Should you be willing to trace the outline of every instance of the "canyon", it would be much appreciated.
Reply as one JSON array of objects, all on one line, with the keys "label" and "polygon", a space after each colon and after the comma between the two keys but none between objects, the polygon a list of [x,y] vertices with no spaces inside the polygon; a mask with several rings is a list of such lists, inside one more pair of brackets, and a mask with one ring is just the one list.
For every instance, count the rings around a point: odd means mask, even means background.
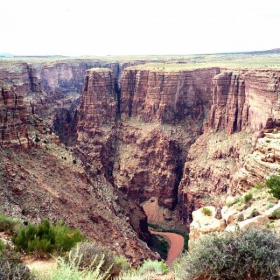
[{"label": "canyon", "polygon": [[[192,212],[210,203],[219,211],[227,196],[244,192],[277,171],[277,147],[267,148],[262,141],[265,133],[279,130],[280,108],[278,101],[280,69],[264,69],[209,67],[182,67],[182,63],[172,63],[145,64],[145,60],[117,61],[86,59],[66,59],[54,61],[0,62],[1,97],[0,101],[1,155],[1,183],[0,212],[36,221],[48,218],[54,221],[61,219],[73,226],[78,227],[92,239],[125,255],[135,263],[147,258],[159,258],[148,246],[151,237],[147,226],[147,222],[187,232],[192,221]],[[255,157],[260,151],[264,156]]]}]

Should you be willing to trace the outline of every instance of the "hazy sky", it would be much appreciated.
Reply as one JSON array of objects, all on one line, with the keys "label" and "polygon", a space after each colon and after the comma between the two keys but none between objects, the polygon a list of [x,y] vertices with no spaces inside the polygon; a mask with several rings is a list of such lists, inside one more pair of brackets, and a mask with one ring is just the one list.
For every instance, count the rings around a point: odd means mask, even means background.
[{"label": "hazy sky", "polygon": [[8,52],[18,55],[39,55],[52,54],[75,55],[135,55],[158,54],[186,54],[259,50],[280,48],[280,0],[159,0],[36,0],[0,0],[1,11],[0,16],[0,52]]}]

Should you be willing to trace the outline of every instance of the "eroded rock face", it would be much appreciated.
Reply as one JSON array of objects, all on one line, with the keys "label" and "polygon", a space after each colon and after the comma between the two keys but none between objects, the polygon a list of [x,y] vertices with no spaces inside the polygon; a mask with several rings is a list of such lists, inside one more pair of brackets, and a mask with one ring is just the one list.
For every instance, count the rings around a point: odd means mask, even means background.
[{"label": "eroded rock face", "polygon": [[180,180],[182,165],[180,156],[181,152],[177,142],[169,138],[159,129],[151,127],[149,132],[149,129],[144,130],[138,129],[134,126],[123,126],[119,138],[119,145],[117,150],[116,159],[114,163],[113,177],[115,186],[121,189],[124,193],[138,202],[142,203],[154,196],[158,198],[158,205],[173,210],[177,202],[177,190]]},{"label": "eroded rock face", "polygon": [[137,68],[126,69],[122,72],[121,83],[121,90],[122,94],[121,105],[121,113],[123,118],[132,117],[138,117],[145,122],[156,122],[172,124],[177,124],[188,117],[198,119],[203,119],[210,101],[211,84],[214,75],[220,72],[218,68],[202,69],[187,71],[150,70],[137,70]]},{"label": "eroded rock face", "polygon": [[276,90],[279,86],[279,72],[269,71],[247,71],[243,70],[235,71],[229,71],[228,70],[220,73],[213,78],[212,99],[212,104],[208,126],[216,131],[221,130],[225,130],[228,135],[239,131],[245,130],[254,132],[263,129],[266,125],[268,119],[272,117],[274,118],[278,118],[278,114],[276,110],[275,103],[278,97]]},{"label": "eroded rock face", "polygon": [[27,148],[28,146],[27,118],[26,112],[26,108],[23,102],[24,96],[20,93],[16,92],[16,88],[6,85],[0,81],[0,138],[0,145],[3,147],[8,147]]},{"label": "eroded rock face", "polygon": [[81,104],[79,111],[79,119],[77,127],[77,153],[82,157],[84,162],[88,165],[89,170],[94,174],[104,174],[108,177],[110,177],[112,173],[113,158],[115,150],[115,142],[116,135],[115,128],[117,117],[117,100],[115,88],[116,80],[111,70],[105,69],[94,68],[87,71],[82,97]]}]

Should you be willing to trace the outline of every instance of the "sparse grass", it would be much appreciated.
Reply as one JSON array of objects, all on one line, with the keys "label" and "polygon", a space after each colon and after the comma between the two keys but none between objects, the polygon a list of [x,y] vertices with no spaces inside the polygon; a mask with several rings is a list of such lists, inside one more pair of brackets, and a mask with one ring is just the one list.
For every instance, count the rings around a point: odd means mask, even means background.
[{"label": "sparse grass", "polygon": [[156,279],[160,279],[159,276],[168,273],[168,266],[163,262],[159,261],[145,260],[143,264],[136,269],[132,269],[128,271],[124,272],[122,272],[120,276],[115,279],[122,280],[145,280]]},{"label": "sparse grass", "polygon": [[4,231],[5,232],[8,234],[13,234],[21,224],[21,222],[19,220],[5,216],[5,215],[0,213],[0,231]]},{"label": "sparse grass", "polygon": [[[67,259],[71,263],[77,262],[77,265],[81,270],[87,268],[85,269],[95,270],[97,265],[99,265],[99,271],[107,275],[110,279],[115,277],[119,275],[121,271],[127,270],[130,266],[126,258],[122,256],[118,256],[113,252],[108,249],[109,248],[102,247],[92,242],[81,242],[75,247],[71,250]],[[79,258],[76,257],[79,256]]]},{"label": "sparse grass", "polygon": [[49,271],[46,275],[41,275],[35,272],[36,278],[39,280],[96,280],[105,280],[109,278],[109,272],[102,272],[101,269],[104,261],[104,257],[97,260],[97,258],[93,259],[89,267],[82,270],[79,268],[79,264],[81,256],[76,255],[71,258],[71,260],[67,262],[64,258],[60,257],[56,258],[57,266]]}]

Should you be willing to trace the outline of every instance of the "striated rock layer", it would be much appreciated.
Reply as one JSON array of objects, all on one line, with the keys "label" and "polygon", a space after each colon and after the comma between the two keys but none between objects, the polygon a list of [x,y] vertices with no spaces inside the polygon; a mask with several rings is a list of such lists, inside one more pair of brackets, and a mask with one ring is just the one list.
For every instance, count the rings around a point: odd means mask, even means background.
[{"label": "striated rock layer", "polygon": [[27,148],[28,144],[27,119],[26,110],[23,101],[24,96],[13,87],[6,85],[0,82],[0,137],[0,147],[8,147]]},{"label": "striated rock layer", "polygon": [[117,118],[117,99],[115,87],[116,85],[116,79],[110,69],[91,68],[86,74],[82,97],[79,113],[79,117],[77,127],[77,147],[76,151],[87,165],[89,171],[93,174],[105,174],[108,179],[111,176],[112,170],[115,140],[116,135],[115,131]]}]

